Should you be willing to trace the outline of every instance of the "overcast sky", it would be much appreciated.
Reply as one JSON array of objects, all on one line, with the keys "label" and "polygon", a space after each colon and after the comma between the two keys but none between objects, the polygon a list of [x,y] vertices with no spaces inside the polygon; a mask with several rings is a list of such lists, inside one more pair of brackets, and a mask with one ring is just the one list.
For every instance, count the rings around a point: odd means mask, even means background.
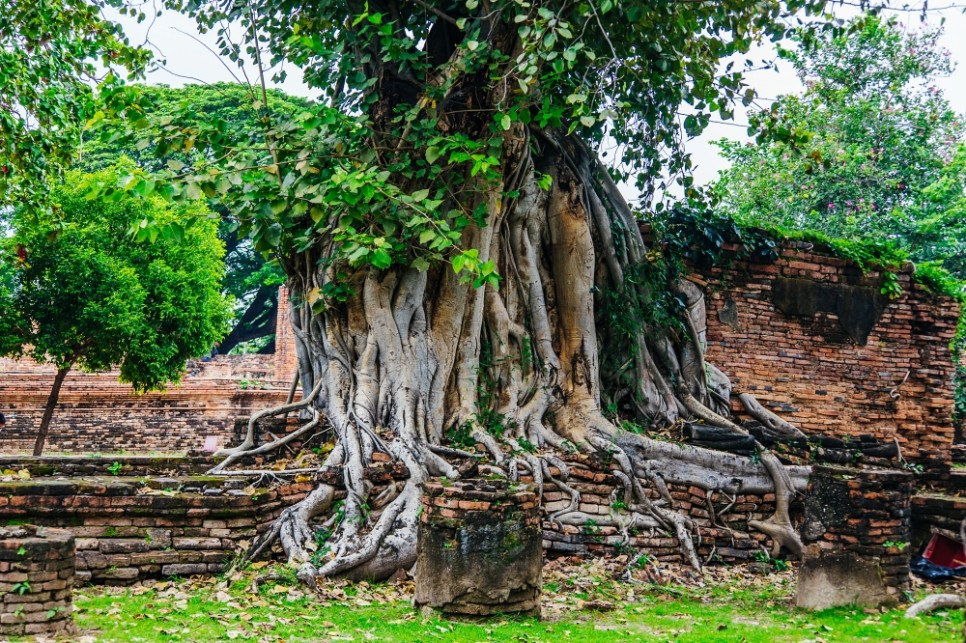
[{"label": "overcast sky", "polygon": [[[199,35],[193,20],[171,11],[165,11],[161,16],[152,19],[151,4],[160,0],[151,0],[145,7],[149,19],[139,25],[130,17],[110,15],[122,24],[133,43],[149,42],[161,64],[149,73],[148,82],[179,86],[188,83],[245,80],[243,73],[230,62],[222,60],[206,46],[214,50],[214,34]],[[952,75],[938,83],[955,110],[966,114],[966,36],[966,18],[959,8],[929,13],[927,25],[936,26],[945,18],[945,32],[939,45],[948,49],[959,66]],[[705,184],[714,179],[726,164],[711,141],[724,138],[742,141],[748,138],[746,133],[747,117],[740,109],[731,124],[712,123],[701,136],[688,142],[696,163],[695,176],[697,184]],[[780,94],[800,92],[802,87],[789,65],[780,63],[777,69],[753,72],[748,75],[748,83],[758,91],[757,105],[764,106]],[[280,88],[294,95],[313,96],[312,92],[302,84],[299,69],[291,68],[286,81]],[[895,13],[905,28],[913,31],[923,28],[919,15],[911,13]],[[768,47],[752,52],[751,59],[774,58],[772,49]],[[841,16],[849,15],[839,10]]]}]

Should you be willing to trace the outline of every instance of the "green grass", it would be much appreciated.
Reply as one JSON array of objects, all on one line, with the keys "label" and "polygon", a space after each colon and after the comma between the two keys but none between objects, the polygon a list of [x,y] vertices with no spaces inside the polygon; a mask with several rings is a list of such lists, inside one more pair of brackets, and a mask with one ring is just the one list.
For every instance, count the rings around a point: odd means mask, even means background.
[{"label": "green grass", "polygon": [[[416,613],[410,603],[411,585],[331,583],[312,595],[292,582],[290,570],[276,569],[278,579],[255,585],[253,572],[235,574],[230,581],[214,579],[160,584],[154,588],[86,588],[75,591],[76,621],[81,631],[70,640],[106,642],[217,641],[299,642],[304,641],[550,641],[679,641],[683,642],[882,641],[928,642],[961,641],[962,613],[941,612],[918,619],[903,619],[901,608],[883,611],[842,608],[810,613],[789,606],[795,583],[791,573],[745,578],[739,576],[704,587],[684,584],[620,584],[596,574],[600,570],[586,567],[563,574],[550,572],[543,602],[545,619],[499,617],[481,622],[449,621]],[[584,600],[608,600],[616,609],[605,613],[586,611]]]}]

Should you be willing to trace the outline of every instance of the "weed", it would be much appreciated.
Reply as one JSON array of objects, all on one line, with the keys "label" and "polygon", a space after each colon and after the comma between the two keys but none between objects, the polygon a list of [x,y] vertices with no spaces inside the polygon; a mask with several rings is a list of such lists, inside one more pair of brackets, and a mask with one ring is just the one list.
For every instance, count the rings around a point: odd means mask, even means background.
[{"label": "weed", "polygon": [[26,580],[13,584],[11,589],[11,593],[15,593],[21,595],[23,595],[31,590],[30,580]]},{"label": "weed", "polygon": [[113,476],[117,476],[121,471],[123,466],[119,461],[115,461],[106,467],[108,472]]},{"label": "weed", "polygon": [[520,437],[522,438],[518,438],[517,442],[521,448],[523,450],[529,453],[536,453],[537,449],[535,445],[525,438]]},{"label": "weed", "polygon": [[310,561],[315,567],[319,567],[327,561],[331,548],[327,542],[333,533],[328,529],[321,529],[315,533],[314,543],[315,548],[310,557]]},{"label": "weed", "polygon": [[633,561],[631,564],[631,567],[637,569],[641,569],[650,564],[654,562],[654,560],[652,556],[646,552],[641,552]]}]

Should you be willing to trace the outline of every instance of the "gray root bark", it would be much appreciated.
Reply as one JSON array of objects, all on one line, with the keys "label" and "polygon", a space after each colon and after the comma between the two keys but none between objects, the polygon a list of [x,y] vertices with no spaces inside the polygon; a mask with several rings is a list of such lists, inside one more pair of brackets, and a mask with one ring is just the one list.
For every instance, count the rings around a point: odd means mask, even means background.
[{"label": "gray root bark", "polygon": [[[258,418],[307,408],[313,416],[299,436],[326,418],[337,443],[324,464],[342,470],[344,491],[322,483],[303,501],[287,509],[248,554],[255,558],[277,541],[291,561],[301,563],[300,578],[313,583],[316,576],[384,577],[413,564],[421,485],[429,476],[461,477],[451,460],[460,454],[444,447],[449,430],[472,436],[484,448],[491,463],[512,478],[528,474],[540,488],[547,481],[572,496],[570,507],[546,517],[556,523],[581,524],[589,519],[579,511],[579,494],[567,483],[570,468],[556,456],[562,451],[605,452],[615,460],[628,513],[610,519],[616,526],[661,528],[677,535],[687,560],[700,567],[692,539],[693,523],[674,510],[667,483],[681,483],[730,494],[776,492],[776,515],[754,526],[796,554],[802,548],[788,515],[789,501],[805,487],[806,468],[784,466],[764,448],[758,460],[623,432],[602,413],[602,399],[622,399],[656,427],[689,417],[745,434],[744,429],[726,417],[731,387],[723,373],[704,361],[705,310],[702,292],[691,282],[672,284],[686,304],[683,335],[646,325],[616,342],[601,313],[600,293],[641,287],[624,277],[645,258],[646,249],[634,218],[606,171],[584,145],[543,131],[533,134],[517,125],[505,135],[505,181],[499,190],[481,184],[467,210],[485,204],[488,225],[465,229],[462,247],[479,249],[480,262],[493,260],[502,278],[498,287],[466,285],[448,266],[423,272],[408,268],[354,270],[324,259],[333,249],[323,246],[286,260],[289,287],[296,299],[336,281],[340,271],[349,273],[353,293],[347,301],[330,301],[321,312],[302,304],[293,315],[304,400],[253,416],[246,439],[212,471],[219,472],[245,455],[278,447],[281,440],[254,449],[254,426]],[[375,495],[364,472],[378,451],[405,465],[410,477]],[[741,396],[753,416],[786,432],[789,426]],[[622,350],[622,362],[615,368],[601,365],[602,350]],[[551,174],[554,186],[547,192],[536,185],[537,172]],[[492,434],[494,419],[503,431],[499,439]],[[345,492],[337,510],[334,499]]]},{"label": "gray root bark", "polygon": [[912,605],[905,611],[904,616],[907,618],[914,618],[931,612],[940,609],[947,609],[949,608],[960,609],[966,606],[966,599],[960,595],[954,594],[934,594]]}]

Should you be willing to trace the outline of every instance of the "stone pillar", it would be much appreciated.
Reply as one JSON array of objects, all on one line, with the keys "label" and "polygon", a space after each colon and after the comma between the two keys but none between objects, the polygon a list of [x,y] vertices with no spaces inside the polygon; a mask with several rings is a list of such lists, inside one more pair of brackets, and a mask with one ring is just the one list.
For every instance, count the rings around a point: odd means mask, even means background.
[{"label": "stone pillar", "polygon": [[275,341],[275,379],[279,381],[291,381],[295,375],[298,367],[298,360],[295,345],[295,338],[292,323],[292,313],[289,290],[286,285],[281,285],[278,292],[278,312],[276,320]]},{"label": "stone pillar", "polygon": [[73,536],[69,531],[28,525],[11,527],[0,527],[0,594],[2,601],[0,608],[0,634],[16,636],[33,635],[55,635],[73,632],[71,595],[75,570],[75,545]]},{"label": "stone pillar", "polygon": [[522,612],[539,615],[539,598],[542,582],[542,543],[539,501],[532,486],[497,481],[468,480],[457,482],[430,482],[425,485],[418,534],[416,572],[415,606],[435,608],[446,614],[480,616],[502,613]]},{"label": "stone pillar", "polygon": [[910,587],[909,575],[911,499],[914,477],[907,471],[883,469],[855,469],[835,466],[815,465],[806,491],[805,519],[801,534],[806,547],[798,579],[797,603],[799,607],[815,609],[854,604],[873,606],[901,601]]}]

